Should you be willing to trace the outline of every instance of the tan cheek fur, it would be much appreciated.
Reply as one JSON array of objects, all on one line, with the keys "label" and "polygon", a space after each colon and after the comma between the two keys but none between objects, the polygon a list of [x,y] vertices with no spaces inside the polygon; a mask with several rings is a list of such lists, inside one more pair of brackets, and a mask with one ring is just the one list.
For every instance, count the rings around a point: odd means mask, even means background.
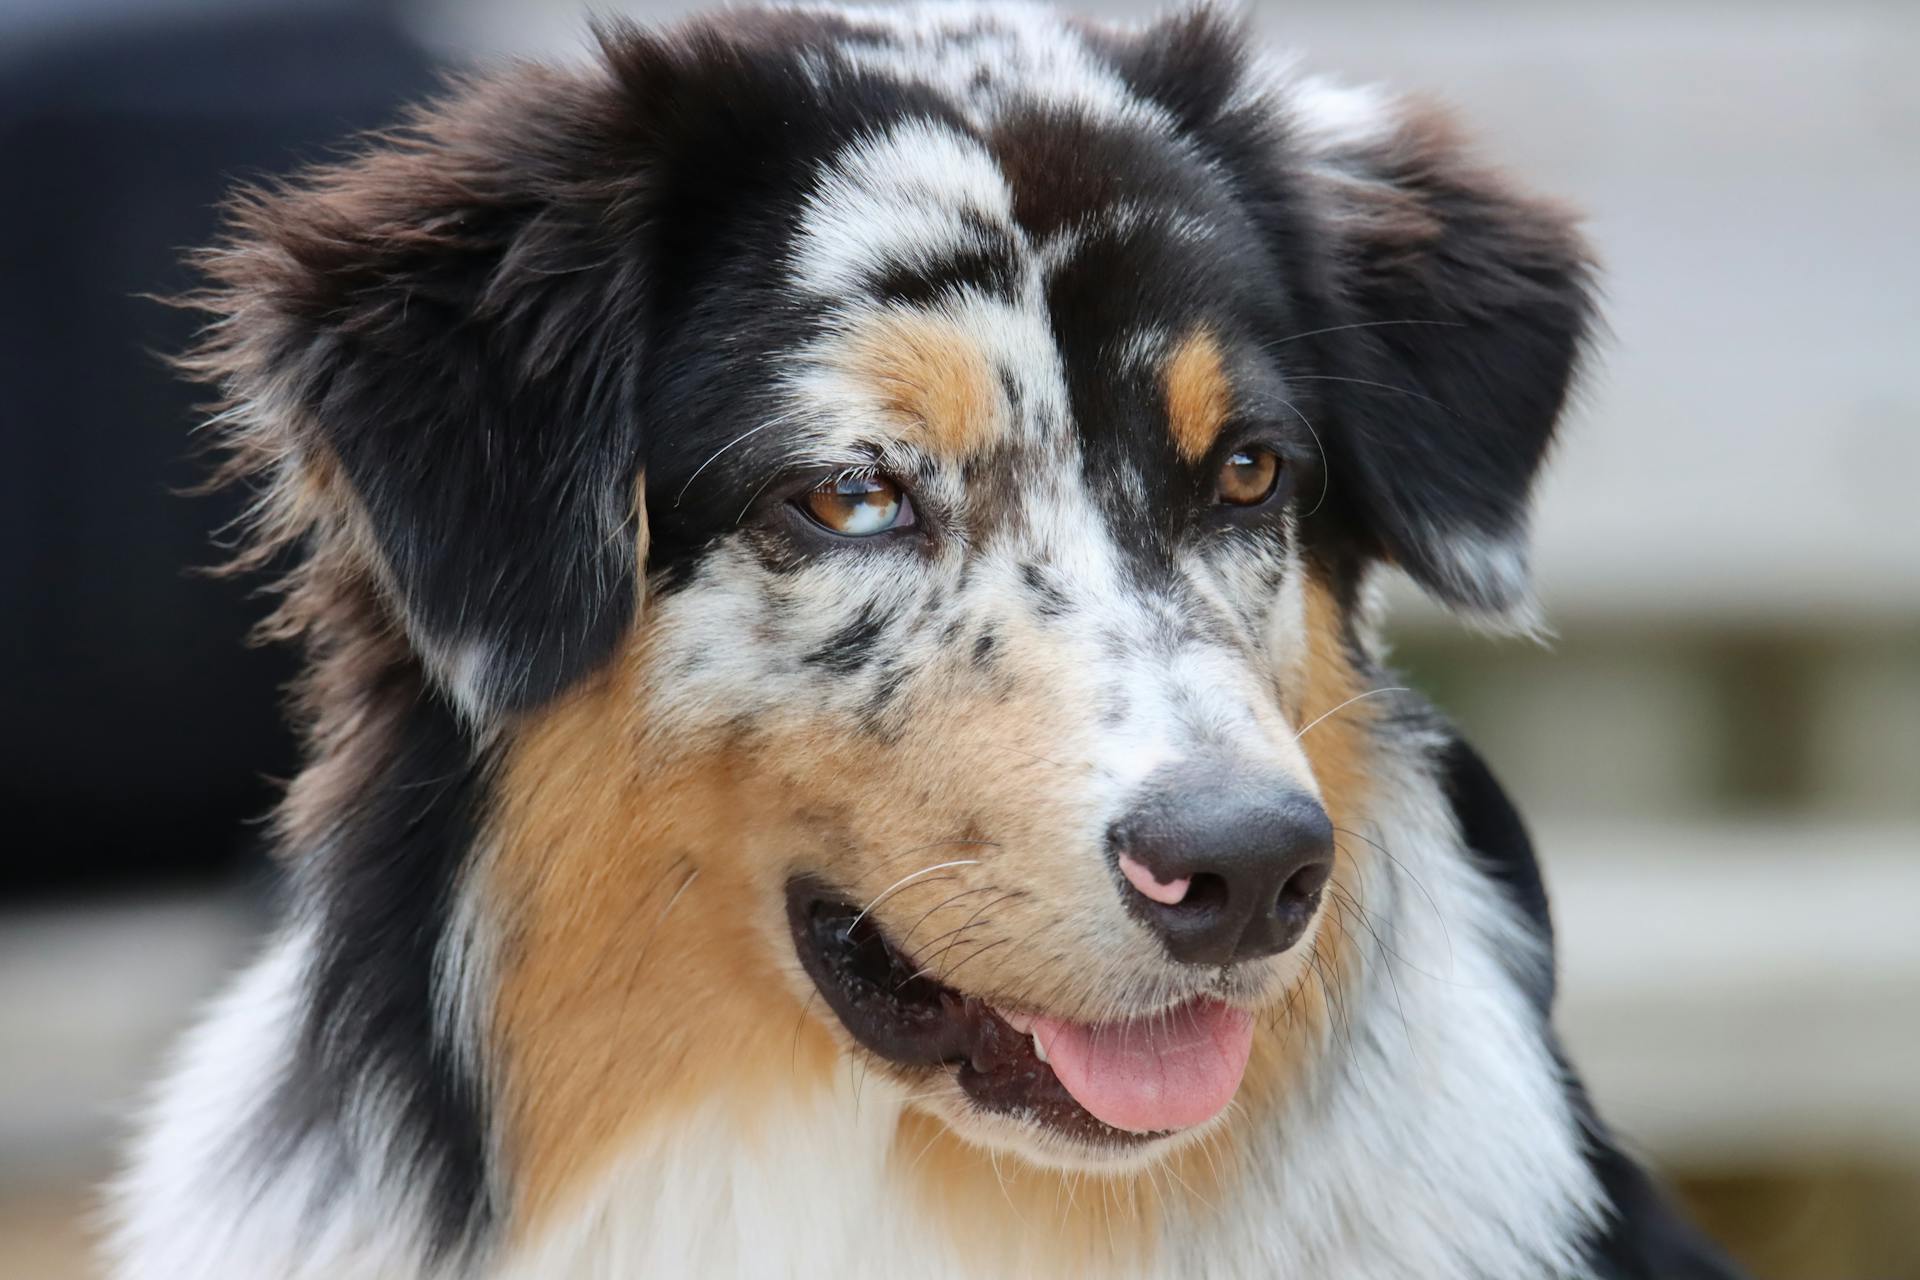
[{"label": "tan cheek fur", "polygon": [[[1071,797],[1086,775],[1053,701],[956,696],[906,741],[887,744],[848,725],[799,717],[783,729],[667,757],[649,741],[645,720],[646,627],[620,664],[523,728],[505,755],[487,886],[512,928],[502,957],[495,1021],[506,1061],[499,1087],[521,1231],[537,1230],[650,1123],[723,1095],[741,1121],[827,1086],[840,1056],[834,1035],[779,971],[795,969],[777,902],[793,856],[866,901],[915,870],[945,861],[975,861],[918,878],[884,904],[884,925],[939,976],[960,972],[967,989],[1058,1004],[1061,976],[1035,937],[1065,926],[1090,887],[1072,875],[1069,859],[1005,858],[976,842],[989,832],[1002,847],[1043,848],[1076,814]],[[895,1139],[903,1189],[972,1251],[988,1239],[1071,1266],[1148,1245],[1164,1200],[1192,1197],[1202,1213],[1239,1158],[1232,1124],[1143,1174],[1070,1176],[1002,1158],[999,1167],[934,1117],[909,1111]],[[1237,1124],[1258,1123],[1323,1040],[1350,946],[1332,908],[1314,941],[1315,969],[1262,1022]],[[1351,827],[1366,767],[1363,721],[1343,712],[1301,740],[1336,824]],[[1311,592],[1304,721],[1357,692],[1325,593]],[[1343,839],[1339,880],[1354,883],[1353,844]],[[1027,1229],[1012,1234],[1006,1222],[1010,1197]],[[1058,955],[1061,971],[1087,965],[1068,948]]]},{"label": "tan cheek fur", "polygon": [[501,963],[494,1025],[506,1053],[500,1093],[520,1221],[543,1221],[581,1182],[597,1173],[644,1122],[719,1094],[779,1106],[780,1087],[830,1071],[835,1050],[823,1027],[800,1016],[799,1003],[768,969],[769,948],[750,905],[767,892],[750,861],[714,856],[716,842],[728,833],[772,826],[770,815],[749,815],[723,757],[662,767],[644,757],[631,683],[638,663],[632,660],[548,713],[513,744],[502,773],[487,890],[511,926]]},{"label": "tan cheek fur", "polygon": [[[500,1089],[521,1222],[541,1221],[646,1123],[718,1094],[770,1107],[824,1084],[838,1057],[833,1039],[778,970],[795,968],[777,903],[794,855],[864,901],[920,866],[965,857],[977,836],[952,785],[958,759],[974,770],[968,792],[1005,796],[1007,814],[977,814],[983,826],[1003,821],[1035,792],[1016,783],[1022,758],[1001,744],[1043,743],[1047,727],[990,705],[956,708],[941,751],[920,759],[846,725],[800,719],[770,734],[669,753],[649,737],[644,720],[647,645],[643,634],[620,664],[523,728],[509,747],[499,782],[486,891],[512,926],[504,950],[494,1021],[507,1061]],[[916,943],[949,934],[978,899],[931,918]],[[925,877],[893,897],[901,912],[915,904],[914,893],[953,890],[954,882]],[[1028,822],[1044,821],[1046,804],[1024,806]],[[925,779],[915,791],[897,779]]]}]

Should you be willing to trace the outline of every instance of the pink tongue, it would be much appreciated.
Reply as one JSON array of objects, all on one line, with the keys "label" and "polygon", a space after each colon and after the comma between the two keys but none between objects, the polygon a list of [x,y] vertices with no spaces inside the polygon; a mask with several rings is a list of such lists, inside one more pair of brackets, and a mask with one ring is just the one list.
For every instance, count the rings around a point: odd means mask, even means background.
[{"label": "pink tongue", "polygon": [[1198,1000],[1143,1021],[1087,1025],[1043,1017],[1036,1018],[1031,1026],[1061,1084],[1090,1114],[1116,1128],[1136,1133],[1187,1128],[1211,1119],[1229,1104],[1242,1078],[1252,1047],[1252,1022],[1248,1013],[1214,1001]]}]

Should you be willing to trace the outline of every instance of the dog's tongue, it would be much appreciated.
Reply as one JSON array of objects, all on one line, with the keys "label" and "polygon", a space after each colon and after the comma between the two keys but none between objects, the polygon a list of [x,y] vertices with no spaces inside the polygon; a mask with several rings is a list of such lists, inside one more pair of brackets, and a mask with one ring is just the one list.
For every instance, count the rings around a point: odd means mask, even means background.
[{"label": "dog's tongue", "polygon": [[1061,1085],[1091,1114],[1114,1128],[1135,1132],[1174,1130],[1198,1125],[1223,1111],[1235,1094],[1250,1056],[1253,1026],[1248,1013],[1214,1001],[1197,1000],[1160,1016],[1139,1021],[1088,1025],[1041,1017],[1034,1019],[1031,1028]]}]

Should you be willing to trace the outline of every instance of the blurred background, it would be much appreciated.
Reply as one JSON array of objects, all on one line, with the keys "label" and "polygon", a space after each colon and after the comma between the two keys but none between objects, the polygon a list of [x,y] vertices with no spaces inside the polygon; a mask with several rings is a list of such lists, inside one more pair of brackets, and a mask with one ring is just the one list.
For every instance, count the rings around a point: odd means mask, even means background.
[{"label": "blurred background", "polygon": [[[1756,1274],[1776,1280],[1920,1277],[1920,505],[1920,77],[1920,4],[1899,2],[1303,0],[1252,8],[1260,28],[1316,68],[1428,91],[1461,107],[1489,157],[1584,208],[1607,267],[1610,335],[1542,495],[1537,572],[1557,639],[1547,648],[1466,633],[1407,595],[1394,630],[1400,662],[1477,740],[1536,827],[1562,933],[1563,1028],[1606,1113]],[[0,1278],[82,1277],[90,1198],[128,1113],[191,1011],[244,959],[264,915],[258,820],[293,761],[274,706],[290,655],[241,645],[262,606],[245,585],[195,577],[235,499],[181,496],[204,470],[192,457],[192,398],[159,360],[184,346],[193,320],[146,299],[187,285],[178,252],[211,234],[213,202],[235,178],[285,170],[424,91],[437,69],[517,54],[581,57],[585,7],[573,1],[0,0],[0,530],[0,974]],[[691,6],[610,1],[598,7],[664,17]],[[1083,10],[1133,17],[1150,6],[1082,1]]]}]

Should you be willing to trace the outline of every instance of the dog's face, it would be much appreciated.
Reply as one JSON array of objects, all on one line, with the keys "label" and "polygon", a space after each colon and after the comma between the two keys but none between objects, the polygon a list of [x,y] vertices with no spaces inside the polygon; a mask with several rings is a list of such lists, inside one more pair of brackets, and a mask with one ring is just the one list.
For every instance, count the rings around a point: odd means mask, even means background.
[{"label": "dog's face", "polygon": [[1217,1125],[1256,1049],[1256,1025],[1337,976],[1341,930],[1328,923],[1362,847],[1337,837],[1365,796],[1365,718],[1342,710],[1371,687],[1352,616],[1368,565],[1392,560],[1456,606],[1498,612],[1521,603],[1526,488],[1548,441],[1588,317],[1583,259],[1563,220],[1473,170],[1431,118],[1391,101],[1262,78],[1229,28],[1204,13],[1133,35],[1084,30],[1017,9],[902,19],[740,14],[668,42],[616,31],[596,72],[501,79],[438,107],[412,139],[246,208],[239,246],[213,261],[229,321],[208,355],[254,423],[245,442],[330,574],[362,584],[490,762],[491,797],[466,877],[500,927],[486,998],[517,1148],[531,1160],[739,1074],[856,1052],[964,1138],[1071,1165],[1137,1161]]},{"label": "dog's face", "polygon": [[[646,606],[644,696],[649,756],[706,753],[775,797],[749,895],[770,926],[768,968],[800,966],[849,1035],[963,1131],[1059,1155],[1110,1154],[1186,1134],[1225,1105],[1246,1058],[1247,1019],[1300,981],[1333,851],[1317,778],[1295,737],[1314,696],[1346,688],[1344,673],[1309,672],[1310,625],[1337,626],[1330,602],[1311,610],[1299,519],[1322,497],[1324,465],[1280,340],[1302,327],[1280,281],[1236,278],[1259,240],[1188,147],[1127,133],[1107,168],[1061,165],[1078,131],[1039,118],[986,137],[915,120],[873,133],[825,166],[759,306],[797,318],[731,380],[724,408],[650,456],[647,496],[655,548],[674,563]],[[1076,1041],[1056,1020],[1096,1032],[1101,1045],[1050,1065],[1110,1076],[1182,1035],[1225,1037],[1211,1092],[1147,1096],[1158,1082],[1061,1081],[1035,1054],[1073,1055]],[[1148,867],[1160,878],[1137,890],[1125,868]]]}]

